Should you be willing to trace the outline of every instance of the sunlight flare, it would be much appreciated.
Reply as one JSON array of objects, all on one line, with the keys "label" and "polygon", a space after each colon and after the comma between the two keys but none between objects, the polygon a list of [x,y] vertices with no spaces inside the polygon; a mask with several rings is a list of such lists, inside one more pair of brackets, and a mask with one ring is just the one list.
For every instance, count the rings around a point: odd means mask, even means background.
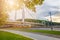
[{"label": "sunlight flare", "polygon": [[5,2],[9,4],[11,6],[13,6],[15,4],[15,0],[5,0]]}]

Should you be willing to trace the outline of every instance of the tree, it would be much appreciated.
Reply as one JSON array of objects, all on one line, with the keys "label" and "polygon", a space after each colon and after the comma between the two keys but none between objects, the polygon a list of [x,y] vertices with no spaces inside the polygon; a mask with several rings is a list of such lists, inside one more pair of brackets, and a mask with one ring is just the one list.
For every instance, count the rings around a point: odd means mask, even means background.
[{"label": "tree", "polygon": [[4,25],[5,24],[8,17],[7,13],[4,7],[2,0],[0,0],[0,26]]},{"label": "tree", "polygon": [[31,10],[35,12],[36,10],[35,9],[35,5],[39,5],[43,4],[43,1],[45,0],[18,0],[19,5],[22,6],[24,2],[25,6],[26,7]]},{"label": "tree", "polygon": [[19,0],[17,1],[20,7],[21,5],[23,10],[22,15],[22,22],[24,23],[25,14],[23,13],[25,13],[24,10],[25,7],[35,12],[36,12],[36,10],[35,6],[37,5],[41,5],[42,4],[44,0]]},{"label": "tree", "polygon": [[4,13],[0,13],[1,17],[0,15],[0,26],[6,23],[7,18],[8,18],[7,14]]}]

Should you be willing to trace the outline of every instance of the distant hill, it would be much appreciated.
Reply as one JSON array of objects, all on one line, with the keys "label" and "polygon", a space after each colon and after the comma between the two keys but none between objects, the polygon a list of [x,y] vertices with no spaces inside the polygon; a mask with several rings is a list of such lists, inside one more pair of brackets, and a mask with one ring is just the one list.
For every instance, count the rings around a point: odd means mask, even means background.
[{"label": "distant hill", "polygon": [[[30,22],[41,23],[44,21],[45,21],[47,20],[42,20],[30,19],[25,19],[25,22]],[[22,21],[22,19],[18,19],[17,21]]]},{"label": "distant hill", "polygon": [[[46,28],[46,27],[51,27],[52,25],[53,27],[60,28],[60,23],[57,23],[57,22],[50,22],[50,21],[46,21],[47,20],[25,19],[25,22],[34,22],[35,23],[45,24],[42,26],[41,27],[45,27]],[[17,21],[22,21],[22,19],[19,19]],[[35,27],[36,25],[34,27]],[[40,27],[40,26],[39,27]]]},{"label": "distant hill", "polygon": [[[25,19],[25,22],[31,22],[38,23],[42,23],[46,25],[51,25],[49,26],[54,25],[60,25],[60,23],[55,22],[45,21],[47,20],[42,20],[30,19]],[[22,21],[22,19],[18,19],[17,21]]]}]

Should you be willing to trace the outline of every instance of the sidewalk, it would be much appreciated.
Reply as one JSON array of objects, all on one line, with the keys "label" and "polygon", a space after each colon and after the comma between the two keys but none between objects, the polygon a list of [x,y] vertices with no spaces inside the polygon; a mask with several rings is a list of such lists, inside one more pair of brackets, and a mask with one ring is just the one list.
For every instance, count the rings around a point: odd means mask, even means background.
[{"label": "sidewalk", "polygon": [[2,31],[5,31],[17,34],[22,35],[26,37],[33,38],[31,39],[38,40],[60,40],[59,38],[50,37],[42,35],[31,33],[19,31],[13,30],[8,30],[2,29]]}]

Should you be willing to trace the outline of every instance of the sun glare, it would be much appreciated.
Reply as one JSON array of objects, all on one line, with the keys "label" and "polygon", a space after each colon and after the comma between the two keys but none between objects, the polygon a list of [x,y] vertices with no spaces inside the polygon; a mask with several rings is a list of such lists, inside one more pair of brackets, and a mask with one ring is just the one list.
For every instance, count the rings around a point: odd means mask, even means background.
[{"label": "sun glare", "polygon": [[14,0],[6,0],[7,4],[10,4],[8,5],[12,6],[16,3],[15,2]]}]

